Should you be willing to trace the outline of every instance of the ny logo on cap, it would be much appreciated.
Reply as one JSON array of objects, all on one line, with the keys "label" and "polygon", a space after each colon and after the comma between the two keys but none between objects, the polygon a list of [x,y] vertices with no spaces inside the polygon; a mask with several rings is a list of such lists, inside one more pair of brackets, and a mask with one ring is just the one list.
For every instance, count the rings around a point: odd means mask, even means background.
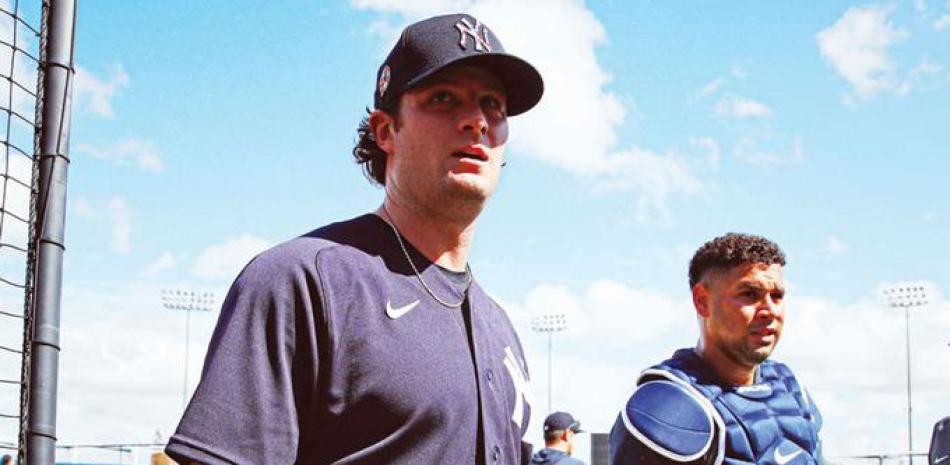
[{"label": "ny logo on cap", "polygon": [[459,44],[461,48],[466,49],[466,36],[471,36],[475,42],[475,50],[482,52],[491,52],[491,48],[488,37],[488,29],[476,19],[474,25],[470,23],[467,18],[461,18],[455,25],[460,34],[460,39]]}]

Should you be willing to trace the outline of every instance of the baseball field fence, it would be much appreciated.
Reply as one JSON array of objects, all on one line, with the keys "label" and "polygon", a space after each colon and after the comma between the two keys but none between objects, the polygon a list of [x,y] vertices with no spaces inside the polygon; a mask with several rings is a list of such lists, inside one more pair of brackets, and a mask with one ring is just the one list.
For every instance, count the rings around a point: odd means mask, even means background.
[{"label": "baseball field fence", "polygon": [[55,462],[60,306],[64,236],[70,107],[74,70],[74,40],[76,0],[0,0],[0,165],[0,455],[14,455],[20,465],[50,465]]},{"label": "baseball field fence", "polygon": [[[831,465],[908,465],[911,461],[910,459],[911,455],[906,453],[882,453],[876,454],[826,457],[826,464]],[[928,462],[928,454],[924,453],[913,453],[913,463],[916,465],[926,465]]]}]

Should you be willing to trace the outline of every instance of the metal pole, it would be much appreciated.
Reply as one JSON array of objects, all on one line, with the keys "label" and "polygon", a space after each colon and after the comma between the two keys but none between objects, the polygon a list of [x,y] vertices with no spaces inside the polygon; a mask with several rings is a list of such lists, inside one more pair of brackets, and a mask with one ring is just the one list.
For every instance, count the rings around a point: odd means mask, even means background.
[{"label": "metal pole", "polygon": [[548,414],[552,413],[552,332],[548,332]]},{"label": "metal pole", "polygon": [[551,312],[533,316],[531,323],[532,330],[539,332],[547,333],[548,355],[548,412],[552,412],[552,375],[553,371],[552,362],[552,344],[553,332],[557,332],[565,330],[568,326],[567,315],[563,313]]},{"label": "metal pole", "polygon": [[923,307],[929,303],[929,287],[926,283],[920,282],[918,283],[900,283],[885,288],[883,292],[889,306],[903,308],[905,312],[905,333],[907,389],[908,459],[909,465],[913,465],[912,420],[912,385],[910,327],[909,311],[911,307]]},{"label": "metal pole", "polygon": [[182,407],[183,411],[187,407],[188,395],[188,378],[190,347],[190,313],[193,311],[211,311],[214,301],[214,294],[209,292],[200,293],[193,291],[171,290],[162,290],[161,297],[162,306],[169,309],[182,310],[186,311],[186,327],[185,338],[184,371],[182,393]]},{"label": "metal pole", "polygon": [[45,0],[43,6],[45,43],[41,52],[39,86],[42,97],[38,111],[42,118],[38,130],[37,156],[38,178],[35,194],[36,215],[31,247],[36,252],[35,284],[31,307],[33,317],[30,350],[31,364],[29,377],[25,461],[27,465],[52,465],[55,461],[56,425],[61,293],[65,224],[67,171],[69,163],[68,144],[73,68],[73,38],[75,22],[76,0]]},{"label": "metal pole", "polygon": [[909,327],[910,323],[909,316],[909,306],[905,306],[906,347],[907,363],[907,410],[908,432],[908,451],[909,465],[913,465],[912,427],[912,423],[911,372],[910,343],[910,332]]}]

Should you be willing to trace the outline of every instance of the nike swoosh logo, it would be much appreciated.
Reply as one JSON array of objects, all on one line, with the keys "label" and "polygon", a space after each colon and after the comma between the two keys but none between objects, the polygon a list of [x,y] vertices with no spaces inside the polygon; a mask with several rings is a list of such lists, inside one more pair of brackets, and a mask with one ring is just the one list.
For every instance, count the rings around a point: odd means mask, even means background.
[{"label": "nike swoosh logo", "polygon": [[774,455],[775,460],[778,465],[785,465],[803,452],[801,450],[796,451],[787,455],[783,455],[780,450],[776,448]]},{"label": "nike swoosh logo", "polygon": [[946,455],[934,461],[934,465],[938,464],[949,458],[950,458],[950,455]]},{"label": "nike swoosh logo", "polygon": [[387,301],[386,308],[386,315],[393,319],[397,319],[401,317],[413,309],[419,304],[419,299],[406,305],[398,307],[393,307],[390,301]]}]

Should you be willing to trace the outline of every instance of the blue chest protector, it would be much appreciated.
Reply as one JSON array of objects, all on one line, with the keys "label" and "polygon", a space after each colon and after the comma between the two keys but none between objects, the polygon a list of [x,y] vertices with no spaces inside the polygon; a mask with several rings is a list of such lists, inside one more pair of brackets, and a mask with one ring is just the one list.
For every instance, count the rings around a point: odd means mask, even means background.
[{"label": "blue chest protector", "polygon": [[680,349],[672,358],[644,371],[637,382],[638,387],[619,416],[611,435],[612,463],[616,465],[650,465],[676,463],[691,463],[709,465],[822,465],[821,447],[818,435],[821,427],[821,414],[786,365],[766,360],[757,369],[755,384],[748,386],[723,386],[692,349]]}]

